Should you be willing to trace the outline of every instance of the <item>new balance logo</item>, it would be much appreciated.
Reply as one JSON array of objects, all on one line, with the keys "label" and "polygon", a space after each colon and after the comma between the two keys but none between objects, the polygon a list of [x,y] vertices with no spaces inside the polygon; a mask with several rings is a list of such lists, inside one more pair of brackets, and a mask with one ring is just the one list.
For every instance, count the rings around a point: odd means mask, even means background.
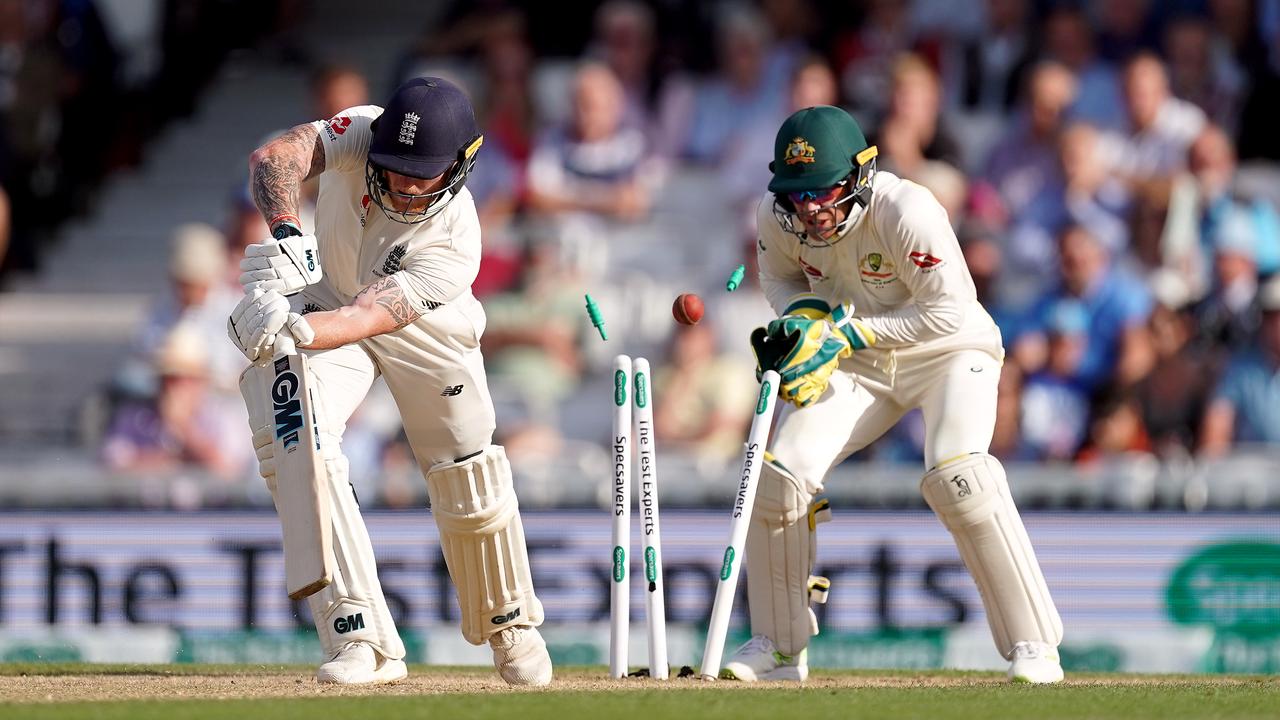
[{"label": "new balance logo", "polygon": [[451,397],[460,395],[463,390],[464,384],[458,384],[460,385],[448,386],[439,394],[443,397]]},{"label": "new balance logo", "polygon": [[365,628],[362,613],[357,613],[346,617],[339,617],[334,620],[333,626],[338,635]]},{"label": "new balance logo", "polygon": [[495,625],[502,625],[513,621],[520,617],[521,613],[521,609],[517,607],[505,615],[496,615],[491,618],[491,623]]}]

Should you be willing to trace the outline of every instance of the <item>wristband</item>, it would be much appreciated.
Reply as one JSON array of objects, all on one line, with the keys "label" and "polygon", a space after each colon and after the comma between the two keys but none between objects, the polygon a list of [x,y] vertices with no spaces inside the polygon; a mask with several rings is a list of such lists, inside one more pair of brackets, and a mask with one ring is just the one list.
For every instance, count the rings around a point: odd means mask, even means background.
[{"label": "wristband", "polygon": [[273,218],[268,222],[273,238],[280,240],[292,236],[302,236],[303,234],[300,228],[300,220],[295,216],[291,214],[282,214]]}]

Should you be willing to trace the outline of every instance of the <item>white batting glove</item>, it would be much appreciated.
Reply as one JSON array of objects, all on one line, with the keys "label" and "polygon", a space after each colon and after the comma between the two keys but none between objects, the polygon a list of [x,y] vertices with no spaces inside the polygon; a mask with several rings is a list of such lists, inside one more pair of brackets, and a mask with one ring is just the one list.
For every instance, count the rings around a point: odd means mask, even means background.
[{"label": "white batting glove", "polygon": [[286,296],[297,293],[308,285],[318,282],[323,276],[318,254],[317,240],[314,235],[294,235],[278,239],[269,239],[259,244],[248,245],[240,265],[242,272],[238,280],[247,292],[257,289],[277,292]]},{"label": "white batting glove", "polygon": [[228,335],[245,356],[252,362],[266,361],[273,356],[277,336],[283,332],[293,337],[297,345],[305,346],[315,339],[314,331],[306,320],[299,313],[291,312],[288,301],[274,290],[264,291],[257,287],[245,294],[228,319]]}]

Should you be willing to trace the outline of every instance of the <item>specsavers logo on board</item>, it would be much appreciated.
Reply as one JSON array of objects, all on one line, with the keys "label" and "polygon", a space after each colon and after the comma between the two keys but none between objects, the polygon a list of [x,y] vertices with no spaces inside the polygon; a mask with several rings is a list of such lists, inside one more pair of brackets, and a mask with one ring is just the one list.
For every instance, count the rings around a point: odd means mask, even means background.
[{"label": "specsavers logo on board", "polygon": [[873,252],[863,256],[859,264],[860,278],[863,283],[875,287],[882,287],[898,280],[894,264],[880,253]]},{"label": "specsavers logo on board", "polygon": [[1199,670],[1213,672],[1280,673],[1280,543],[1244,540],[1209,545],[1186,559],[1173,573],[1166,589],[1167,608],[1171,619],[1177,624],[1207,627],[1214,631],[1214,640]]}]

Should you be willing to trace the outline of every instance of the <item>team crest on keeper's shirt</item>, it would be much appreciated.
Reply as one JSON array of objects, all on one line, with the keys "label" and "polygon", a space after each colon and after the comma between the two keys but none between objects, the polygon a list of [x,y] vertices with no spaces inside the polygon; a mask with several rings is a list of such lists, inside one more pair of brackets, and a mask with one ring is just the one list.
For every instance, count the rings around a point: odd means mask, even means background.
[{"label": "team crest on keeper's shirt", "polygon": [[795,137],[787,147],[785,153],[785,164],[790,165],[801,163],[807,164],[815,162],[815,148],[811,145],[802,137]]},{"label": "team crest on keeper's shirt", "polygon": [[897,281],[894,264],[888,260],[880,253],[873,252],[863,256],[859,264],[860,277],[863,283],[874,287],[881,287]]}]

